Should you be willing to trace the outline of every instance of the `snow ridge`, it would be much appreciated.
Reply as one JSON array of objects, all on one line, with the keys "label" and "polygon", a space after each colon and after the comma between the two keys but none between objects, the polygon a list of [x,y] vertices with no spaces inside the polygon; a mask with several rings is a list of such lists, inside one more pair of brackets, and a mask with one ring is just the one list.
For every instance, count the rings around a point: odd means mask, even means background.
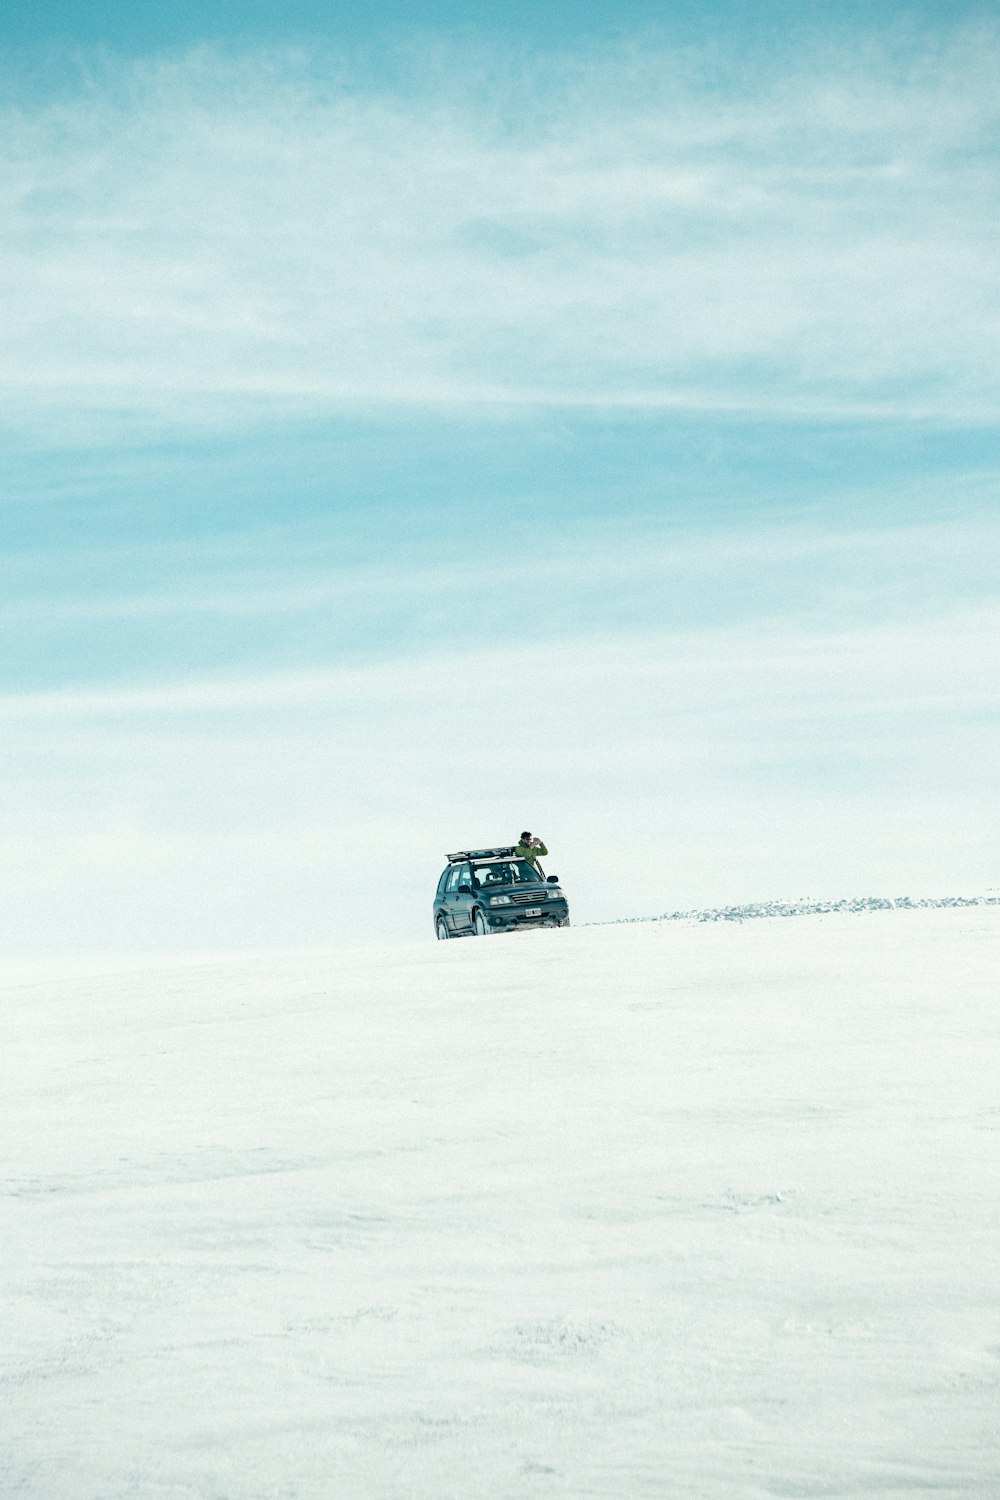
[{"label": "snow ridge", "polygon": [[850,913],[896,909],[962,908],[1000,905],[1000,895],[979,895],[932,898],[913,898],[905,896],[891,898],[870,896],[825,901],[802,898],[792,901],[767,901],[715,908],[682,910],[665,913],[655,917],[638,917],[614,919],[610,922],[583,925],[618,925],[643,922],[682,921],[712,922],[725,921],[740,922],[756,918],[797,916],[845,912]]}]

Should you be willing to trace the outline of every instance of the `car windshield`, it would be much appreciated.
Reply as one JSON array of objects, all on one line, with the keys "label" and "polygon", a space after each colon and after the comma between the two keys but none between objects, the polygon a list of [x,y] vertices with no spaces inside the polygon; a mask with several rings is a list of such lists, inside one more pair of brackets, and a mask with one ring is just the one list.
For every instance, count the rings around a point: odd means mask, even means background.
[{"label": "car windshield", "polygon": [[477,865],[474,870],[475,881],[482,886],[542,883],[542,876],[528,861],[509,860],[483,865]]}]

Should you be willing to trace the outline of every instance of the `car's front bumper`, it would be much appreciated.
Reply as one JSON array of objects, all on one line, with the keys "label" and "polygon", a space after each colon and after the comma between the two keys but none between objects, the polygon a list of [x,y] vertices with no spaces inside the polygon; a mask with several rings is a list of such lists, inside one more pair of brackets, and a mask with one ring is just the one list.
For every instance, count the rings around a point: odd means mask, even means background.
[{"label": "car's front bumper", "polygon": [[495,932],[543,926],[560,926],[566,924],[569,916],[568,903],[564,900],[540,902],[536,915],[529,915],[526,910],[514,908],[491,908],[483,912],[491,928]]}]

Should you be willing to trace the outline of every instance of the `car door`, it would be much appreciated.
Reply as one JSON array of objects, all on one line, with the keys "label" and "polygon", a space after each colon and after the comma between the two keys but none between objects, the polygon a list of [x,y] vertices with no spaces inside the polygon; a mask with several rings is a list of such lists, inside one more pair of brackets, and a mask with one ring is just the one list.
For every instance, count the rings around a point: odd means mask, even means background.
[{"label": "car door", "polygon": [[467,887],[471,889],[472,879],[470,865],[462,864],[453,868],[445,893],[445,910],[450,930],[457,933],[468,932],[471,928],[472,895],[460,891],[460,887]]},{"label": "car door", "polygon": [[433,905],[433,913],[435,924],[439,916],[444,916],[445,910],[445,893],[451,873],[450,865],[441,874],[435,893]]}]

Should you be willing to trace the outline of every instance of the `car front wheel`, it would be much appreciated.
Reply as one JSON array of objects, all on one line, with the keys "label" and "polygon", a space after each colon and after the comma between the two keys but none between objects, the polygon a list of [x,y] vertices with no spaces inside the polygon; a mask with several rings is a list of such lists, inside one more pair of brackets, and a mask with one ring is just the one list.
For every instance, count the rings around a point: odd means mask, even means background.
[{"label": "car front wheel", "polygon": [[436,921],[436,936],[439,941],[447,940],[449,936],[447,925],[443,917],[438,917]]},{"label": "car front wheel", "polygon": [[481,936],[492,935],[492,930],[481,910],[476,910],[474,918],[474,931],[477,936]]}]

